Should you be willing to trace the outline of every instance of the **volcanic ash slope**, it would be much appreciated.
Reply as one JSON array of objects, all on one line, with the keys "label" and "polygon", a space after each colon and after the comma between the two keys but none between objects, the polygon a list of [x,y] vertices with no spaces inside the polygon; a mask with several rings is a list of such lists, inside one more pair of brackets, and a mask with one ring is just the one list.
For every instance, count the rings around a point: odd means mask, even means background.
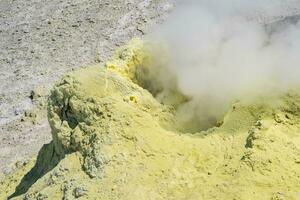
[{"label": "volcanic ash slope", "polygon": [[250,104],[236,103],[228,110],[220,126],[194,134],[184,133],[174,118],[175,108],[170,105],[164,105],[158,102],[149,91],[141,87],[141,79],[136,76],[139,67],[143,67],[149,59],[140,40],[134,40],[128,45],[119,49],[114,57],[103,67],[94,66],[73,72],[66,76],[55,86],[49,99],[48,117],[52,130],[53,141],[42,148],[37,158],[1,181],[0,199],[10,198],[15,199],[97,199],[101,200],[116,199],[121,200],[164,199],[204,199],[297,199],[300,195],[300,97],[296,92],[279,95],[274,99],[262,98]]}]

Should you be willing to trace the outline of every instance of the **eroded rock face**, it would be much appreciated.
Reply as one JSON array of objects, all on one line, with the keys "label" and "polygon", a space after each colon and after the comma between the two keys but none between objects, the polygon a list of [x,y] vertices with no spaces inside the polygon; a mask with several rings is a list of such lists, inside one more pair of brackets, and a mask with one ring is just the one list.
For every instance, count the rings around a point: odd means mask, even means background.
[{"label": "eroded rock face", "polygon": [[[5,198],[15,192],[11,197],[15,199],[115,199],[177,199],[295,199],[299,196],[300,180],[300,122],[300,98],[295,92],[285,95],[276,97],[276,103],[267,100],[254,102],[250,105],[235,103],[225,116],[221,126],[193,134],[184,133],[174,117],[176,107],[159,103],[149,91],[141,87],[141,79],[137,79],[135,74],[149,59],[143,48],[143,43],[137,39],[127,46],[120,49],[105,68],[97,66],[82,69],[69,74],[55,86],[49,99],[48,116],[52,131],[53,141],[42,149],[34,167],[27,177],[19,171],[3,180],[1,185],[0,197]],[[18,180],[23,179],[17,188]]]},{"label": "eroded rock face", "polygon": [[[133,128],[152,127],[157,127],[153,130],[160,128],[161,124],[169,124],[171,122],[172,116],[167,107],[160,104],[152,97],[150,93],[135,84],[125,77],[120,76],[118,73],[112,72],[100,67],[93,67],[65,78],[57,87],[53,92],[50,98],[49,111],[49,121],[52,128],[53,141],[57,155],[63,155],[75,152],[80,152],[83,157],[83,169],[92,177],[102,177],[101,168],[112,159],[107,153],[103,152],[106,146],[112,146],[121,139],[136,141],[135,132],[143,131]],[[127,134],[128,129],[131,133]]]}]

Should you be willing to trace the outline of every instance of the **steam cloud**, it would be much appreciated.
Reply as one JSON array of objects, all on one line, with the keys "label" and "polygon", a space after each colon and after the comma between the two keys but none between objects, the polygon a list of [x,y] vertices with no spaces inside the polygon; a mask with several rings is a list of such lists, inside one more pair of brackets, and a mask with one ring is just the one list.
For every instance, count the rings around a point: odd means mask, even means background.
[{"label": "steam cloud", "polygon": [[[246,99],[271,92],[283,91],[300,84],[300,24],[294,20],[292,24],[287,21],[278,23],[272,21],[272,17],[280,15],[282,9],[281,0],[228,0],[224,1],[214,0],[186,0],[179,3],[165,24],[157,28],[151,39],[158,40],[166,44],[170,53],[170,63],[169,68],[177,82],[178,90],[185,95],[189,96],[191,100],[180,106],[178,110],[178,117],[189,126],[190,131],[205,129],[213,125],[224,113],[232,101]],[[169,77],[167,72],[160,77]]]}]

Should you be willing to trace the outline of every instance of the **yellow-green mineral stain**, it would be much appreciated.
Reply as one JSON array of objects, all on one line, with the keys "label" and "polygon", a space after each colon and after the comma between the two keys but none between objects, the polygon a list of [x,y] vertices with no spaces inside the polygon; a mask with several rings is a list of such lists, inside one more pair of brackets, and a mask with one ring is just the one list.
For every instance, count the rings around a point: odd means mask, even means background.
[{"label": "yellow-green mineral stain", "polygon": [[52,89],[48,107],[48,116],[52,131],[53,141],[42,149],[33,168],[34,163],[4,178],[0,184],[0,199],[71,199],[166,200],[253,199],[300,199],[300,129],[299,125],[300,113],[300,96],[295,92],[275,97],[278,103],[274,104],[258,101],[249,105],[236,102],[228,111],[219,127],[193,134],[185,133],[174,117],[176,106],[160,103],[143,85],[143,77],[136,76],[141,67],[149,67],[151,59],[144,50],[144,43],[137,39],[115,52],[117,53],[104,67],[94,66],[76,71],[67,75]]}]

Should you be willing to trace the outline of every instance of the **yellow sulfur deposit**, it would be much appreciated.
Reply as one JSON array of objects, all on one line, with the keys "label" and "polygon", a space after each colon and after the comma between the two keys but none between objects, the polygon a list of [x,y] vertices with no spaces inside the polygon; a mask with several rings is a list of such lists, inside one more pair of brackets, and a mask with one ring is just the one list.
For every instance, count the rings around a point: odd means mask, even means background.
[{"label": "yellow sulfur deposit", "polygon": [[143,76],[138,77],[139,72],[149,69],[150,58],[144,50],[143,41],[133,40],[130,44],[118,50],[115,56],[103,67],[94,66],[73,72],[64,77],[54,88],[49,99],[48,116],[52,131],[53,141],[42,148],[35,162],[31,162],[11,175],[4,178],[0,184],[0,199],[54,199],[145,200],[210,200],[221,199],[240,200],[261,199],[276,200],[283,199],[300,199],[300,96],[292,91],[272,98],[264,97],[250,104],[234,103],[224,117],[222,124],[209,130],[191,134],[184,130],[174,116],[176,109],[172,104],[161,104],[147,89]]}]

